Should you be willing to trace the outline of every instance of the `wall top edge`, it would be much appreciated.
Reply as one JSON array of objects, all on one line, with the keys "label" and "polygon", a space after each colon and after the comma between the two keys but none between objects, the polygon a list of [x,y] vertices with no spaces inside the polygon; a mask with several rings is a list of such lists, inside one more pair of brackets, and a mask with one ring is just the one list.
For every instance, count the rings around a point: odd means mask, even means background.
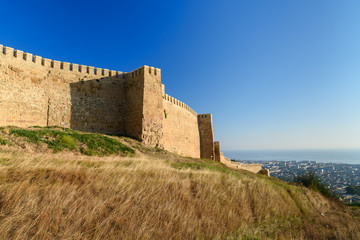
[{"label": "wall top edge", "polygon": [[195,111],[186,104],[183,102],[167,94],[166,93],[163,97],[163,99],[168,101],[174,104],[179,106],[180,107],[181,107],[190,112],[196,116],[198,115]]},{"label": "wall top edge", "polygon": [[200,119],[201,117],[201,119],[205,118],[211,120],[212,120],[212,114],[211,113],[207,113],[205,114],[199,114],[196,116]]},{"label": "wall top edge", "polygon": [[[104,68],[100,68],[84,65],[62,61],[49,59],[33,54],[25,52],[9,47],[0,44],[0,54],[6,55],[12,57],[24,60],[29,62],[38,63],[41,65],[45,66],[42,59],[51,63],[49,67],[54,68],[58,68],[62,70],[77,71],[75,72],[86,73],[98,75],[97,73],[101,70],[105,70],[106,77],[109,71],[109,75],[112,76],[114,71],[119,74],[125,74],[129,73],[134,72],[140,69],[148,69],[152,70],[156,73],[160,73],[162,69],[153,67],[146,65],[144,65],[136,69],[129,72],[125,72],[116,70],[109,70]],[[97,69],[94,73],[90,72],[93,68]],[[88,69],[84,72],[84,68],[88,68]],[[60,66],[56,63],[61,63]],[[79,69],[76,68],[79,66]],[[103,75],[104,73],[99,74]],[[71,68],[75,67],[75,69]]]}]

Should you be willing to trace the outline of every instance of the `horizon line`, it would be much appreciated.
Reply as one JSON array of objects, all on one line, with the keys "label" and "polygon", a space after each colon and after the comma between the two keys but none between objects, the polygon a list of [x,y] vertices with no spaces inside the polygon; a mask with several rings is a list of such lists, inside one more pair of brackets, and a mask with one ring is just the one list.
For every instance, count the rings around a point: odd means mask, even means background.
[{"label": "horizon line", "polygon": [[360,151],[360,147],[358,148],[300,148],[278,149],[280,148],[272,149],[235,149],[237,150],[231,149],[233,150],[225,149],[227,150],[222,149],[223,152],[228,151],[226,152],[237,151],[303,151],[320,150],[326,151],[333,150],[356,150]]}]

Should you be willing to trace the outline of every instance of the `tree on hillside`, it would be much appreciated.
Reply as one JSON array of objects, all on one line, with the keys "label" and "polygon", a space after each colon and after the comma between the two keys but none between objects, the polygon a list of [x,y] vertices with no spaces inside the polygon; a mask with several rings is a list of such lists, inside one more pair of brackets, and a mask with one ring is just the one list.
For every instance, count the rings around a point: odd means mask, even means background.
[{"label": "tree on hillside", "polygon": [[297,183],[298,183],[306,187],[314,190],[319,192],[323,195],[327,197],[331,197],[332,195],[332,193],[330,191],[317,175],[314,172],[310,171],[302,175],[299,175],[294,178],[294,182]]},{"label": "tree on hillside", "polygon": [[347,194],[355,194],[360,195],[360,186],[356,186],[350,185],[346,187],[346,190]]}]

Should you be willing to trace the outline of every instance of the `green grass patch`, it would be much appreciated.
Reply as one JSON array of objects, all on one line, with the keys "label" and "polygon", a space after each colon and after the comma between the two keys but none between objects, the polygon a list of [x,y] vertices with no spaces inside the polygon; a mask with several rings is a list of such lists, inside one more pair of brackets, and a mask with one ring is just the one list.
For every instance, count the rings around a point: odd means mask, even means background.
[{"label": "green grass patch", "polygon": [[172,162],[171,164],[171,168],[172,167],[179,170],[183,169],[202,170],[204,169],[214,171],[225,173],[229,173],[229,169],[225,167],[211,164],[206,162]]},{"label": "green grass patch", "polygon": [[0,165],[6,166],[10,166],[12,164],[11,159],[7,158],[0,158]]},{"label": "green grass patch", "polygon": [[77,148],[77,146],[76,139],[68,135],[60,135],[55,141],[51,142],[49,142],[49,144],[52,143],[54,143],[53,144],[52,148],[57,150],[60,151],[64,149],[68,149],[73,150]]},{"label": "green grass patch", "polygon": [[46,143],[50,149],[53,149],[54,151],[73,150],[79,151],[85,155],[89,155],[108,156],[108,155],[121,153],[126,154],[134,154],[135,150],[127,146],[112,138],[98,134],[93,133],[89,134],[85,133],[81,133],[67,129],[65,132],[57,129],[52,129],[44,128],[42,129],[31,130],[27,129],[10,129],[10,134],[20,137],[25,137],[30,142],[37,144],[42,143]]},{"label": "green grass patch", "polygon": [[97,168],[103,165],[102,163],[98,162],[83,161],[79,161],[75,163],[77,164],[77,165],[84,168]]},{"label": "green grass patch", "polygon": [[0,145],[10,145],[10,142],[8,140],[4,139],[3,140],[0,136]]},{"label": "green grass patch", "polygon": [[27,138],[28,141],[33,143],[37,143],[41,142],[41,136],[45,135],[44,131],[36,131],[21,129],[10,129],[10,134],[13,135],[20,137],[24,137]]}]

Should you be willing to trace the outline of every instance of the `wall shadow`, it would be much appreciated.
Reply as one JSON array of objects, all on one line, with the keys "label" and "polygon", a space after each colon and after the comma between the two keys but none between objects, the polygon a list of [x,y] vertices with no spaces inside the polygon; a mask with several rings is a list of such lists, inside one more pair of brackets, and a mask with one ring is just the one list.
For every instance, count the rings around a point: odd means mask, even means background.
[{"label": "wall shadow", "polygon": [[70,127],[75,130],[82,131],[103,133],[117,135],[123,135],[124,133],[123,119],[125,108],[124,81],[123,76],[116,76],[112,77],[105,77],[96,79],[86,80],[81,79],[80,82],[70,83],[71,101],[71,106]]}]

